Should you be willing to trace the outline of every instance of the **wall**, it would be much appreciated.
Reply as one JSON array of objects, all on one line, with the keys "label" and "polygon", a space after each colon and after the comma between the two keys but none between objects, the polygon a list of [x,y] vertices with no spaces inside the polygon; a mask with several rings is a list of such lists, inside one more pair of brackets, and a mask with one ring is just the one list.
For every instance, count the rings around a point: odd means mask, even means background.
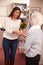
[{"label": "wall", "polygon": [[42,1],[41,6],[41,11],[43,15],[43,0]]},{"label": "wall", "polygon": [[1,0],[0,2],[0,6],[8,6],[11,2],[11,0]]},{"label": "wall", "polygon": [[30,7],[39,7],[41,9],[41,13],[43,13],[43,0],[30,0]]},{"label": "wall", "polygon": [[11,0],[11,2],[20,3],[26,4],[26,2],[29,7],[30,3],[30,0]]},{"label": "wall", "polygon": [[0,6],[6,6],[11,3],[20,3],[27,4],[29,7],[30,3],[30,0],[1,0],[0,2]]}]

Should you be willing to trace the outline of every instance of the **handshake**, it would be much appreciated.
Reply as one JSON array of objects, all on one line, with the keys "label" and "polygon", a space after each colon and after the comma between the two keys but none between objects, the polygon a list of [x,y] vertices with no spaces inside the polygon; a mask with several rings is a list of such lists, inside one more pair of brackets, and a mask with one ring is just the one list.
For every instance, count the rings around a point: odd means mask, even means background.
[{"label": "handshake", "polygon": [[22,42],[23,40],[25,43],[26,36],[27,36],[24,31],[21,30],[20,32],[21,32],[19,36],[19,40]]},{"label": "handshake", "polygon": [[12,34],[16,34],[19,38],[20,41],[25,41],[26,35],[24,31],[22,30],[16,30],[12,32]]},{"label": "handshake", "polygon": [[17,34],[18,36],[22,36],[26,37],[26,35],[24,31],[22,30],[16,30],[12,31],[12,34]]}]

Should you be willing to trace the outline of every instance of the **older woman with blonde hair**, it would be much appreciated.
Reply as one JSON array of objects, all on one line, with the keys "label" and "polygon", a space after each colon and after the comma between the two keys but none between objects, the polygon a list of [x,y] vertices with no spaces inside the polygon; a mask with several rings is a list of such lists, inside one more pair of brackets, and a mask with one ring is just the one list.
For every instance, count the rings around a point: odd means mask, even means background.
[{"label": "older woman with blonde hair", "polygon": [[39,65],[40,58],[41,54],[41,44],[42,40],[42,36],[41,32],[42,33],[40,24],[41,26],[42,23],[42,14],[38,12],[35,11],[32,15],[31,17],[31,21],[30,22],[31,26],[28,32],[27,33],[26,41],[24,45],[22,53],[26,53],[25,54],[26,65]]},{"label": "older woman with blonde hair", "polygon": [[41,32],[42,34],[41,30],[40,26],[41,27],[40,25],[42,24],[42,14],[38,12],[35,11],[32,15],[31,17],[31,21],[30,22],[31,26],[27,34],[26,43],[25,41],[24,48],[25,51],[23,52],[25,53],[26,65],[39,65],[40,58],[41,54],[41,47],[42,37]]},{"label": "older woman with blonde hair", "polygon": [[43,20],[42,16],[43,18],[42,14],[36,11],[31,15],[31,20],[32,20],[30,24],[33,23],[31,24],[37,25],[35,24],[40,25],[43,23],[42,19]]}]

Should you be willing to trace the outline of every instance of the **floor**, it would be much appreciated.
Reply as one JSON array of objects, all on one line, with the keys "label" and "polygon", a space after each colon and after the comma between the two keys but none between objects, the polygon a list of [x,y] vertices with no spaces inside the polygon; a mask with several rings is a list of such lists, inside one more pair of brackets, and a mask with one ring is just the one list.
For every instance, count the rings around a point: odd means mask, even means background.
[{"label": "floor", "polygon": [[[25,65],[25,60],[24,55],[16,54],[15,59],[15,65]],[[4,65],[4,57],[3,50],[4,49],[0,48],[0,65]]]},{"label": "floor", "polygon": [[[15,57],[15,64],[13,65],[25,65],[25,58],[23,54],[21,55],[17,53]],[[0,65],[4,65],[4,55],[3,50],[4,49],[0,48]],[[43,65],[43,64],[42,63],[42,65]]]}]

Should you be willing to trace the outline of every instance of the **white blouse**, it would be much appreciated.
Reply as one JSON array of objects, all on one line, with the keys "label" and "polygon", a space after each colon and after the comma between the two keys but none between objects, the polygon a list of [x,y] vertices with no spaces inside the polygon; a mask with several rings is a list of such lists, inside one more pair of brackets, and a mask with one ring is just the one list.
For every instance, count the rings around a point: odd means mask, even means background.
[{"label": "white blouse", "polygon": [[42,38],[42,32],[39,25],[35,25],[37,26],[32,26],[28,32],[25,44],[24,43],[24,47],[25,51],[24,52],[27,57],[33,57],[37,55],[37,54],[41,54],[41,50]]},{"label": "white blouse", "polygon": [[5,27],[5,30],[3,34],[3,37],[8,39],[13,40],[18,38],[18,35],[14,34],[12,34],[12,31],[17,30],[19,30],[21,22],[21,20],[19,19],[14,21],[10,19],[12,18],[8,17],[5,19],[5,21],[3,25],[2,25],[4,29]]}]

